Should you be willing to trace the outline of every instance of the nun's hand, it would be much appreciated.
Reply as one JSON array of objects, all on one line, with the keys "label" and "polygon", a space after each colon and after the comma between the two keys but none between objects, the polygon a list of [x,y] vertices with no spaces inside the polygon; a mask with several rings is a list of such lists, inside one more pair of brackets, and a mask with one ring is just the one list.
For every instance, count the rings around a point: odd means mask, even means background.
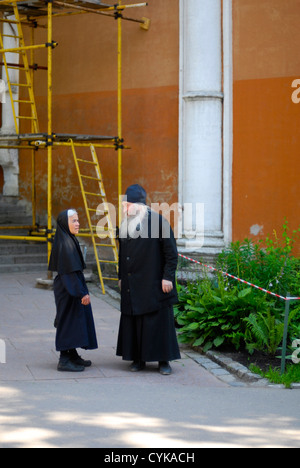
[{"label": "nun's hand", "polygon": [[162,289],[164,293],[170,293],[173,289],[173,283],[170,281],[166,280],[162,280]]},{"label": "nun's hand", "polygon": [[91,296],[87,295],[83,297],[81,301],[81,304],[85,306],[89,305],[91,303],[90,298],[90,297]]}]

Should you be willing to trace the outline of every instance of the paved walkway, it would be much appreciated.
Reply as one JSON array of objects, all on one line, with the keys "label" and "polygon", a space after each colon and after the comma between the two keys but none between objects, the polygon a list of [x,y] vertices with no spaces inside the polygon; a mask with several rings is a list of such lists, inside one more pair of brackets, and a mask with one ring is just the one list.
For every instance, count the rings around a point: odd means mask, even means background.
[{"label": "paved walkway", "polygon": [[54,447],[152,448],[241,447],[300,447],[299,392],[266,388],[232,387],[217,378],[183,353],[182,360],[172,363],[174,373],[168,377],[162,376],[158,373],[156,364],[150,364],[145,372],[133,374],[128,371],[128,364],[115,356],[119,317],[119,313],[114,302],[92,294],[92,303],[100,348],[96,351],[82,353],[83,357],[93,360],[93,367],[80,374],[59,373],[56,369],[58,356],[54,348],[55,330],[53,326],[55,311],[53,292],[36,288],[36,279],[41,273],[16,273],[0,276],[0,338],[6,347],[6,364],[0,364],[0,447]]}]

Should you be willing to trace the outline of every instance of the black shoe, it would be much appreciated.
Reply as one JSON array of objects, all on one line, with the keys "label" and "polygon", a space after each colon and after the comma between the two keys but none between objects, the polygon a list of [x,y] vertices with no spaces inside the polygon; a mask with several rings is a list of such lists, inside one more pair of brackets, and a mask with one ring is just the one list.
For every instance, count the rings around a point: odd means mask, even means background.
[{"label": "black shoe", "polygon": [[70,358],[71,362],[78,366],[83,366],[84,368],[91,367],[92,363],[90,360],[85,360],[80,357],[82,356],[79,356],[75,358]]},{"label": "black shoe", "polygon": [[57,370],[61,372],[82,372],[86,369],[85,368],[84,366],[80,366],[76,364],[69,359],[64,357],[65,358],[60,358],[58,365]]},{"label": "black shoe", "polygon": [[146,366],[146,363],[143,361],[135,361],[131,364],[130,369],[133,372],[138,372],[144,370]]},{"label": "black shoe", "polygon": [[161,375],[171,375],[172,373],[172,369],[170,365],[169,366],[169,362],[165,361],[160,361],[159,364],[159,371]]},{"label": "black shoe", "polygon": [[69,350],[68,355],[69,359],[75,364],[79,366],[88,367],[90,367],[92,364],[93,363],[89,360],[85,360],[80,357],[82,356],[79,356],[77,350],[75,349],[71,349],[73,350]]}]

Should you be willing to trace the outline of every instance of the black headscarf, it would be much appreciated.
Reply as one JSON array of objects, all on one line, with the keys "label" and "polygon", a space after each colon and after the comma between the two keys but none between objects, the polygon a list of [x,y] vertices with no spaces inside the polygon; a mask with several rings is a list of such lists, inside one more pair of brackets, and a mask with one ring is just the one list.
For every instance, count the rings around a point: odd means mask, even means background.
[{"label": "black headscarf", "polygon": [[57,221],[57,228],[53,243],[53,246],[49,264],[49,270],[61,274],[68,274],[77,271],[83,271],[86,267],[78,240],[76,238],[69,230],[68,217],[68,209],[59,214]]}]

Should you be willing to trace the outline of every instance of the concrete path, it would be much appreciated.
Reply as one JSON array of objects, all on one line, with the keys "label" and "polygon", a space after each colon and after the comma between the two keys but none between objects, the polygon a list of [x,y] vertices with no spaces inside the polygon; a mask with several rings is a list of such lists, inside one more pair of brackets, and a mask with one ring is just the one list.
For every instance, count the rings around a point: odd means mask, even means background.
[{"label": "concrete path", "polygon": [[92,303],[100,347],[97,351],[82,353],[83,357],[93,360],[93,367],[80,374],[59,373],[56,369],[58,356],[54,349],[55,331],[53,325],[55,310],[53,292],[36,288],[36,279],[41,273],[0,274],[0,362],[3,355],[1,344],[6,348],[6,363],[0,364],[0,448],[26,448],[33,447],[66,448],[82,447],[115,448],[183,448],[187,449],[201,447],[300,447],[300,411],[299,406],[300,392],[267,388],[232,387],[217,378],[183,353],[182,360],[172,363],[174,374],[166,378],[158,373],[156,364],[150,364],[145,372],[133,374],[128,371],[129,364],[115,356],[115,352],[120,314],[115,303],[107,298],[92,295]]}]

